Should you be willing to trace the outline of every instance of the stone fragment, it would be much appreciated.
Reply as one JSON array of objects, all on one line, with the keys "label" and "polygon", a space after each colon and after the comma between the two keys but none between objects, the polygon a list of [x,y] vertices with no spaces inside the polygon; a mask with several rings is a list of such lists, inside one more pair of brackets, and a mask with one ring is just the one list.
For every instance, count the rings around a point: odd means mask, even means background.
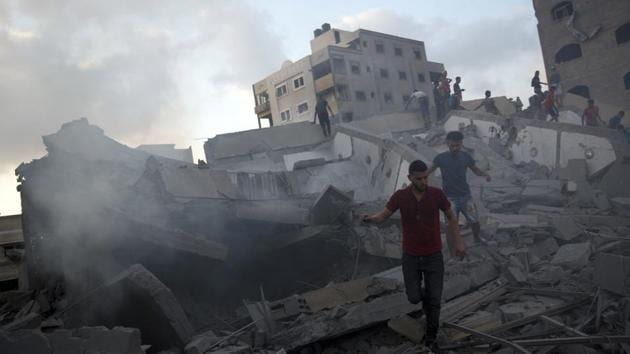
[{"label": "stone fragment", "polygon": [[185,354],[203,354],[209,350],[219,339],[213,331],[209,329],[209,331],[203,333],[195,336],[193,338],[185,347]]},{"label": "stone fragment", "polygon": [[341,213],[349,206],[352,201],[352,198],[343,192],[331,185],[329,185],[320,195],[314,203],[311,209],[311,221],[315,224],[328,224],[334,222]]},{"label": "stone fragment", "polygon": [[152,345],[155,350],[167,349],[175,346],[184,347],[189,341],[192,334],[192,328],[185,313],[171,290],[149,271],[141,265],[135,264],[109,281],[102,287],[79,305],[67,311],[66,327],[74,327],[104,325],[112,327],[122,325],[139,329],[145,342]]},{"label": "stone fragment", "polygon": [[530,257],[537,257],[538,259],[542,259],[555,253],[556,253],[559,248],[557,241],[552,236],[546,239],[529,246],[528,250]]},{"label": "stone fragment", "polygon": [[521,269],[517,267],[508,267],[507,269],[508,275],[513,282],[517,284],[526,283],[527,281],[527,276],[523,273]]},{"label": "stone fragment", "polygon": [[79,328],[76,332],[76,336],[83,339],[83,346],[87,352],[123,353],[134,354],[143,354],[141,347],[141,337],[140,332],[137,328],[115,327],[111,330],[102,326],[97,327],[87,327]]},{"label": "stone fragment", "polygon": [[556,180],[547,179],[543,180],[530,180],[522,192],[521,197],[524,202],[538,204],[548,206],[564,206],[566,203],[566,199],[562,192],[564,185],[564,181]]},{"label": "stone fragment", "polygon": [[471,287],[471,279],[469,276],[460,274],[454,276],[450,278],[444,282],[443,293],[442,297],[443,301],[447,301],[465,293],[469,291]]},{"label": "stone fragment", "polygon": [[622,255],[607,253],[599,253],[596,258],[594,279],[595,283],[603,289],[610,291],[623,296],[630,294],[630,257]]},{"label": "stone fragment", "polygon": [[493,263],[489,262],[484,262],[472,268],[470,273],[471,285],[472,288],[476,288],[481,286],[490,281],[498,277],[499,273],[497,269]]},{"label": "stone fragment", "polygon": [[426,330],[425,326],[425,321],[421,320],[415,319],[407,315],[406,315],[392,319],[387,322],[388,327],[407,338],[416,343],[421,343],[424,337]]},{"label": "stone fragment", "polygon": [[591,243],[588,242],[580,243],[568,244],[561,246],[551,262],[552,265],[557,265],[573,269],[580,269],[586,265],[591,254]]},{"label": "stone fragment", "polygon": [[51,354],[52,350],[47,339],[41,331],[35,330],[19,330],[11,332],[8,332],[0,330],[0,352],[3,354]]},{"label": "stone fragment", "polygon": [[570,241],[581,234],[582,231],[575,222],[572,217],[568,216],[555,216],[551,218],[551,222],[552,226],[556,229],[554,236],[562,240],[566,241]]},{"label": "stone fragment", "polygon": [[6,325],[2,326],[2,330],[11,331],[21,329],[34,329],[38,328],[42,322],[42,318],[39,314],[35,313],[30,313],[21,317]]},{"label": "stone fragment", "polygon": [[45,334],[52,348],[53,353],[76,354],[82,354],[85,352],[85,348],[83,344],[83,339],[73,336],[72,330],[65,329],[61,329]]}]

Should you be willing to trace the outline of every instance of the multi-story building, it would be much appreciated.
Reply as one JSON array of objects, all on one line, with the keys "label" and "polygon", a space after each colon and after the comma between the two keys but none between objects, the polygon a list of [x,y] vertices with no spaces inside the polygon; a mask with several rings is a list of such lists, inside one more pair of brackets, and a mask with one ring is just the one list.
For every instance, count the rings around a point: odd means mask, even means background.
[{"label": "multi-story building", "polygon": [[311,54],[295,62],[286,61],[279,70],[253,85],[253,91],[255,99],[255,111],[260,127],[262,119],[267,119],[270,125],[277,125],[300,121],[313,120],[315,103],[320,95],[326,99],[335,114],[334,120],[347,122],[377,114],[394,112],[403,110],[411,93],[416,89],[423,91],[428,95],[430,104],[433,105],[432,81],[436,81],[444,68],[443,64],[428,61],[424,42],[367,30],[346,31],[332,28],[327,23],[314,31],[314,38],[310,41]]},{"label": "multi-story building", "polygon": [[538,30],[547,76],[551,76],[552,66],[560,75],[562,87],[569,92],[627,110],[630,109],[630,0],[573,0],[569,1],[549,0],[532,0],[538,22]]}]

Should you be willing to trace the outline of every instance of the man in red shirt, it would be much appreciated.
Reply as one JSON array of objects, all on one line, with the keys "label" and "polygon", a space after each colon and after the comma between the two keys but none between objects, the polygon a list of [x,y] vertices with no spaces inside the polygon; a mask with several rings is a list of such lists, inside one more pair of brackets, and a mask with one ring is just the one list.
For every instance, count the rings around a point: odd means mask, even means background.
[{"label": "man in red shirt", "polygon": [[[443,285],[444,267],[440,229],[439,210],[444,213],[448,221],[448,225],[455,242],[455,255],[464,256],[464,244],[459,232],[457,219],[445,194],[440,189],[428,186],[428,167],[424,162],[417,160],[410,164],[408,177],[411,185],[394,193],[382,211],[376,214],[362,216],[363,221],[380,223],[387,219],[396,211],[400,209],[402,229],[402,267],[407,296],[410,303],[416,304],[422,301],[427,323],[425,343],[428,348],[435,349],[438,329]],[[424,292],[421,286],[424,277]]]},{"label": "man in red shirt", "polygon": [[555,105],[556,96],[555,95],[555,90],[556,90],[554,86],[551,86],[543,102],[543,106],[545,110],[545,112],[551,116],[551,117],[550,121],[554,121],[558,122],[558,119],[559,115],[558,110]]},{"label": "man in red shirt", "polygon": [[598,106],[594,105],[594,100],[589,98],[588,103],[588,107],[583,111],[582,120],[582,125],[595,126],[599,126],[601,122],[601,124],[605,126],[605,124],[601,118],[599,114],[599,110]]}]

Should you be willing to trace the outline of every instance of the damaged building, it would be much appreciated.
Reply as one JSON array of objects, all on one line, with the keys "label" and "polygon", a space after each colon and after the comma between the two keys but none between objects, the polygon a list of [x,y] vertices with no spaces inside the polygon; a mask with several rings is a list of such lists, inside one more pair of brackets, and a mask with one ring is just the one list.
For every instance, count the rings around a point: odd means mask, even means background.
[{"label": "damaged building", "polygon": [[[197,164],[145,149],[131,148],[115,141],[85,119],[71,121],[43,139],[47,155],[17,167],[22,202],[20,239],[9,245],[20,285],[0,294],[0,347],[11,353],[72,353],[95,352],[130,353],[423,353],[423,306],[407,302],[401,272],[401,233],[398,215],[380,225],[360,223],[360,215],[380,210],[392,192],[407,185],[408,164],[417,159],[431,162],[436,154],[446,150],[445,132],[457,130],[465,134],[464,147],[474,158],[478,166],[492,176],[492,182],[469,175],[474,198],[480,210],[484,242],[475,245],[469,226],[461,225],[468,252],[465,260],[451,257],[447,248],[440,338],[444,351],[519,353],[621,352],[630,350],[630,190],[624,184],[630,174],[630,149],[619,133],[611,130],[464,111],[452,111],[442,123],[428,130],[416,113],[387,113],[334,126],[332,139],[323,139],[319,127],[303,122],[216,136],[205,143],[206,163]],[[15,236],[17,226],[0,227],[1,241]],[[430,177],[430,185],[441,186],[439,174]]]}]

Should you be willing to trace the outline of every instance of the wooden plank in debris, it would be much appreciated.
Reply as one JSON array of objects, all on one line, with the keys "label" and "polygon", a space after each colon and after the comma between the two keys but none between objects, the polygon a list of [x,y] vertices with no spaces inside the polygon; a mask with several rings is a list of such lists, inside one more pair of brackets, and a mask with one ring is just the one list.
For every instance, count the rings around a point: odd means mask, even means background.
[{"label": "wooden plank in debris", "polygon": [[621,336],[587,336],[556,338],[531,339],[523,340],[516,340],[512,342],[524,346],[537,346],[558,345],[581,344],[593,344],[616,343],[630,343],[630,336],[626,335]]},{"label": "wooden plank in debris", "polygon": [[529,351],[520,345],[515,342],[511,342],[505,339],[496,337],[485,333],[468,328],[463,326],[448,322],[443,323],[444,327],[456,329],[469,334],[495,342],[503,344],[512,348],[517,352],[525,354],[530,354],[530,351]]},{"label": "wooden plank in debris", "polygon": [[525,317],[514,321],[508,322],[492,330],[491,330],[490,334],[495,335],[501,333],[513,328],[521,326],[540,319],[540,316],[546,315],[547,316],[552,316],[571,310],[584,304],[590,301],[591,299],[590,297],[586,297],[575,302],[564,305],[558,306],[537,314]]},{"label": "wooden plank in debris", "polygon": [[551,289],[529,288],[509,287],[507,291],[514,292],[519,292],[529,294],[548,296],[555,297],[591,297],[592,294],[581,292],[568,292],[555,290]]},{"label": "wooden plank in debris", "polygon": [[540,318],[545,322],[551,325],[562,329],[571,334],[579,336],[586,336],[588,335],[578,330],[568,326],[561,322],[544,315],[541,315]]}]

